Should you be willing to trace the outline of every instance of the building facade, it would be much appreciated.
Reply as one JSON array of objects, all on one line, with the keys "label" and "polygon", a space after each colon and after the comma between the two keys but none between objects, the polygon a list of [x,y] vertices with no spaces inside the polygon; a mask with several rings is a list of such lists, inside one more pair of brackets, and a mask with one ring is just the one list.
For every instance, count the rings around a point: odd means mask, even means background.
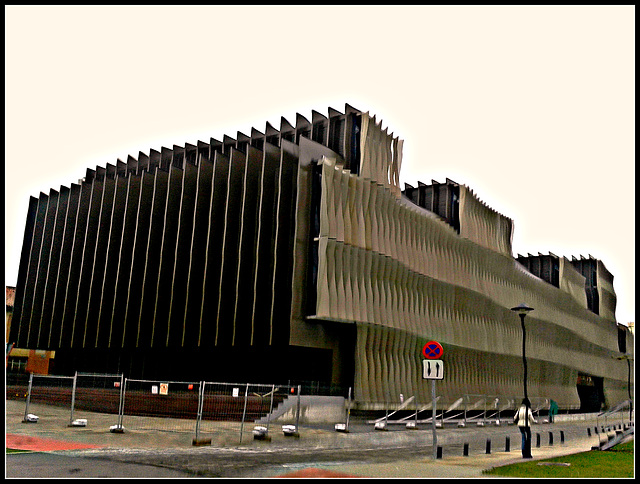
[{"label": "building facade", "polygon": [[[528,395],[554,399],[562,408],[587,408],[613,404],[627,399],[627,369],[615,357],[621,354],[612,277],[601,262],[577,264],[556,256],[557,268],[549,278],[532,268],[532,260],[511,255],[512,221],[484,204],[468,187],[452,182],[400,186],[403,141],[382,129],[377,119],[346,104],[344,113],[329,108],[328,117],[313,111],[311,121],[298,114],[295,126],[282,118],[279,130],[267,123],[264,133],[252,128],[251,134],[156,150],[87,171],[83,181],[30,199],[9,341],[22,348],[56,351],[55,373],[79,371],[123,372],[130,378],[264,382],[309,381],[354,388],[355,399],[363,409],[396,402],[401,394],[429,402],[431,390],[422,376],[422,346],[435,339],[444,347],[445,378],[438,384],[442,402],[452,402],[465,394],[517,396],[522,394],[522,337],[519,318],[509,309],[524,301],[535,310],[527,317]],[[596,278],[588,276],[595,263]]]}]

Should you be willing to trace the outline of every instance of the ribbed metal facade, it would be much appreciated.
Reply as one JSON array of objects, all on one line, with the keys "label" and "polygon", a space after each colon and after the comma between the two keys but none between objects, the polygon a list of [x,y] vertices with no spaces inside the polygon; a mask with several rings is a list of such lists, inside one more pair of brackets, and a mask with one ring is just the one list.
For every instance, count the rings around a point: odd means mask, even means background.
[{"label": "ribbed metal facade", "polygon": [[311,122],[299,114],[294,127],[283,118],[279,131],[267,123],[264,134],[254,129],[247,135],[156,150],[87,172],[82,182],[30,199],[10,339],[19,348],[56,349],[56,366],[62,370],[124,371],[132,377],[214,378],[241,381],[313,380],[354,387],[357,401],[365,407],[396,401],[401,393],[427,402],[430,390],[422,378],[421,347],[431,339],[443,344],[446,378],[438,384],[442,402],[452,402],[465,393],[521,396],[522,382],[520,321],[510,308],[524,301],[536,309],[528,316],[529,396],[552,398],[564,407],[581,405],[577,385],[586,375],[596,382],[607,404],[625,400],[627,371],[613,357],[620,354],[613,279],[600,261],[596,262],[600,312],[587,304],[586,268],[558,258],[556,280],[528,270],[511,255],[512,221],[486,206],[468,187],[451,182],[399,189],[403,141],[386,132],[376,119],[347,105],[344,113],[331,109],[326,117],[314,111]]}]

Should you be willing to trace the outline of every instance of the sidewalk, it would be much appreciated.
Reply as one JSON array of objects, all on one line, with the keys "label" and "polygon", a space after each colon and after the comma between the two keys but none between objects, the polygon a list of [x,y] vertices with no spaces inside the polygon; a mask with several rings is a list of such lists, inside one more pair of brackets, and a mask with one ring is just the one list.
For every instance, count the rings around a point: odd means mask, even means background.
[{"label": "sidewalk", "polygon": [[[303,462],[283,465],[269,471],[271,476],[292,477],[352,476],[363,477],[482,477],[484,470],[508,464],[522,462],[519,431],[514,427],[486,427],[438,430],[438,444],[443,450],[441,459],[435,459],[427,447],[424,456],[414,454],[409,458],[392,462],[370,463],[347,461]],[[129,462],[136,456],[151,452],[173,452],[177,455],[198,457],[204,461],[207,455],[219,451],[220,446],[193,447],[192,434],[187,432],[138,431],[113,434],[107,429],[115,423],[113,415],[94,414],[90,418],[91,425],[86,428],[70,428],[60,424],[60,417],[68,413],[67,409],[47,406],[34,406],[35,413],[41,417],[38,423],[22,423],[24,403],[10,400],[6,402],[6,421],[7,447],[11,448],[92,457],[108,456],[115,459],[120,454],[126,454]],[[432,442],[431,430],[426,427],[420,430],[401,429],[386,431],[359,431],[345,434],[326,429],[300,427],[300,438],[284,437],[279,430],[279,425],[273,425],[273,441],[267,443],[252,440],[250,424],[241,446],[236,437],[230,436],[230,444],[223,448],[229,452],[285,453],[298,451],[309,452],[325,450],[409,447],[416,445],[424,447]],[[548,445],[546,434],[540,447],[536,446],[534,432],[533,461],[587,451],[599,442],[599,435],[593,432],[589,437],[587,427],[595,428],[596,420],[537,425],[535,429],[543,435],[552,430],[555,434],[555,445]],[[493,450],[490,454],[481,453],[486,436],[493,436]],[[511,452],[505,452],[500,447],[506,434],[511,438]],[[462,456],[462,441],[472,441],[470,456]],[[566,432],[565,442],[560,442],[560,429]],[[58,419],[55,425],[49,422],[54,414]]]}]

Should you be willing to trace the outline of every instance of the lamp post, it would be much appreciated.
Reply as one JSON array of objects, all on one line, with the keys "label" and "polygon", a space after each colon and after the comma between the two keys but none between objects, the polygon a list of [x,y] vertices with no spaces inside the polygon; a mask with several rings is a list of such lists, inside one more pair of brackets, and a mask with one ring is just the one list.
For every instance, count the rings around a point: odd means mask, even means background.
[{"label": "lamp post", "polygon": [[533,308],[529,307],[524,303],[510,309],[519,315],[521,321],[522,333],[522,347],[523,369],[524,394],[525,408],[525,431],[523,435],[523,439],[522,454],[523,458],[531,458],[531,432],[529,428],[529,412],[530,410],[527,389],[527,372],[526,349],[526,340],[525,317]]},{"label": "lamp post", "polygon": [[630,410],[629,413],[629,418],[630,424],[632,420],[633,408],[631,389],[631,360],[633,359],[630,355],[625,353],[623,355],[615,357],[618,360],[626,360],[628,367],[628,390]]}]

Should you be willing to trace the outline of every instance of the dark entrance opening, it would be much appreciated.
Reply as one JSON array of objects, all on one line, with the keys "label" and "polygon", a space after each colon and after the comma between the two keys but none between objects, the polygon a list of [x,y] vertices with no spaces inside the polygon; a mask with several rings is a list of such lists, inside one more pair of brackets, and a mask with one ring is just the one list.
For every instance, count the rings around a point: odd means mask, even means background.
[{"label": "dark entrance opening", "polygon": [[580,402],[580,411],[585,413],[592,412],[599,412],[605,405],[605,401],[603,387],[603,378],[589,375],[583,373],[579,373],[577,381],[577,389]]}]

